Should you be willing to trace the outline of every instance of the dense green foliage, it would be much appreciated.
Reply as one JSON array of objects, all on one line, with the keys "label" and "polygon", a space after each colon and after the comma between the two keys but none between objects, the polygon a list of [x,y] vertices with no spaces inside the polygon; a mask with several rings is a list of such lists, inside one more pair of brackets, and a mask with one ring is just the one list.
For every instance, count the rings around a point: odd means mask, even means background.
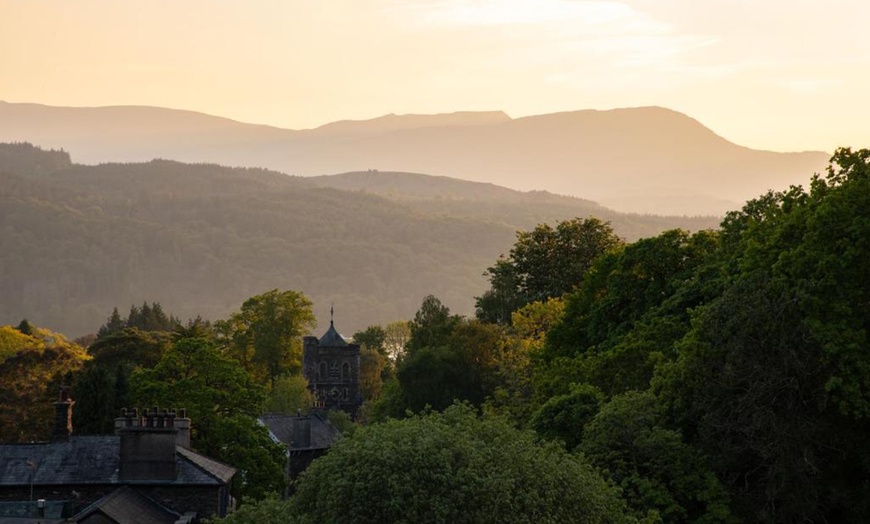
[{"label": "dense green foliage", "polygon": [[594,218],[561,221],[555,228],[545,224],[538,225],[533,231],[521,231],[517,233],[517,239],[507,258],[502,258],[485,272],[490,281],[490,289],[476,299],[476,316],[482,321],[506,324],[510,322],[512,312],[529,303],[559,297],[571,291],[580,284],[596,258],[620,246],[621,242],[609,224]]},{"label": "dense green foliage", "polygon": [[400,417],[407,411],[418,412],[428,407],[439,410],[449,407],[457,398],[479,407],[498,384],[498,357],[503,354],[502,331],[498,326],[485,324],[455,315],[434,296],[429,296],[424,299],[420,309],[410,323],[410,337],[405,346],[405,353],[396,363],[395,376],[386,384],[383,396],[374,408],[374,419],[382,419],[387,416]]},{"label": "dense green foliage", "polygon": [[115,307],[105,324],[98,329],[96,338],[104,338],[127,328],[134,328],[142,331],[163,332],[172,331],[180,326],[180,321],[171,315],[167,316],[159,303],[155,302],[149,305],[146,301],[141,307],[131,306],[129,314],[126,318],[122,318]]},{"label": "dense green foliage", "polygon": [[[669,232],[630,245],[598,259],[568,301],[562,320],[550,330],[534,374],[541,414],[537,422],[541,432],[578,446],[623,488],[625,497],[638,514],[658,514],[665,522],[727,520],[730,512],[746,522],[867,521],[870,463],[863,437],[868,430],[870,352],[868,348],[870,249],[870,151],[839,150],[827,178],[816,177],[808,191],[800,188],[768,193],[727,216],[718,234]],[[598,414],[589,422],[593,402],[571,402],[577,390],[572,384],[596,385],[605,395]],[[576,419],[573,434],[561,421]]]},{"label": "dense green foliage", "polygon": [[88,353],[93,357],[75,377],[72,384],[77,406],[73,413],[73,422],[76,433],[83,434],[106,434],[113,431],[115,419],[123,408],[132,407],[135,402],[129,386],[131,373],[137,368],[151,368],[157,365],[171,346],[172,337],[169,333],[161,331],[143,331],[137,328],[126,328],[101,337],[88,347]]},{"label": "dense green foliage", "polygon": [[532,433],[518,431],[499,419],[478,418],[468,406],[455,405],[444,411],[362,428],[340,442],[323,458],[312,464],[299,481],[291,506],[304,522],[338,523],[427,522],[550,522],[607,523],[630,522],[617,492],[604,481],[582,459],[568,454],[557,446],[539,444]]},{"label": "dense green foliage", "polygon": [[217,329],[225,338],[230,355],[240,363],[246,371],[260,380],[268,380],[273,388],[278,377],[290,373],[299,373],[301,369],[302,351],[301,338],[316,323],[311,308],[312,304],[304,294],[293,290],[281,291],[275,289],[248,299],[242,304],[240,311],[233,313],[227,321],[218,322]]}]

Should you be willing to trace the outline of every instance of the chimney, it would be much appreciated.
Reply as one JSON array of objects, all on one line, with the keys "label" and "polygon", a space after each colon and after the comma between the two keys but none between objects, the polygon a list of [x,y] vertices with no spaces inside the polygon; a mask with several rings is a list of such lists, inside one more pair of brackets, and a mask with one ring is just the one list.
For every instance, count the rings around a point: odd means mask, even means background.
[{"label": "chimney", "polygon": [[311,419],[307,416],[296,416],[293,421],[293,437],[291,445],[291,448],[307,448],[311,446]]},{"label": "chimney", "polygon": [[141,418],[135,410],[130,412],[124,411],[115,423],[116,431],[120,436],[120,477],[121,481],[138,480],[175,480],[177,476],[176,445],[178,430],[175,426],[175,413],[167,410],[160,411],[155,407],[151,410],[145,409]]},{"label": "chimney", "polygon": [[70,398],[69,391],[69,386],[61,386],[58,401],[54,403],[56,409],[54,429],[52,439],[53,441],[58,442],[68,441],[72,432],[72,409],[75,402]]},{"label": "chimney", "polygon": [[186,409],[179,409],[174,420],[174,426],[178,431],[176,437],[176,444],[181,447],[186,449],[190,449],[191,427],[191,419],[186,417]]}]

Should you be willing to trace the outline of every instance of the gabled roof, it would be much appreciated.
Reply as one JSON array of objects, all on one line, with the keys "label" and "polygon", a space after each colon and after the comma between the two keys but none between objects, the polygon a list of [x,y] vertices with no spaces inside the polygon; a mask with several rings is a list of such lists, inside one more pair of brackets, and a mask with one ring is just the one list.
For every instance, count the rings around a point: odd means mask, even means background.
[{"label": "gabled roof", "polygon": [[235,469],[183,448],[177,448],[177,476],[174,480],[128,481],[121,482],[119,478],[120,454],[120,437],[115,435],[101,436],[72,436],[68,442],[0,445],[0,486],[28,485],[32,482],[36,485],[116,484],[206,485],[221,485],[235,473]]},{"label": "gabled roof", "polygon": [[[341,434],[327,419],[317,412],[305,417],[294,415],[271,413],[257,419],[266,426],[275,440],[289,447],[292,451],[307,450],[328,449]],[[303,448],[292,445],[294,434],[294,426],[297,421],[306,417],[310,422],[310,446]]]},{"label": "gabled roof", "polygon": [[182,456],[209,474],[221,480],[226,483],[229,483],[230,479],[234,476],[237,470],[231,466],[222,463],[186,448],[178,447],[176,450],[178,454]]},{"label": "gabled roof", "polygon": [[318,343],[320,346],[335,347],[343,347],[348,345],[346,341],[341,337],[334,327],[334,323],[331,319],[329,328],[327,331],[320,339]]},{"label": "gabled roof", "polygon": [[113,522],[120,524],[174,524],[181,515],[167,508],[133,488],[122,486],[87,507],[74,517],[77,523],[96,513],[100,513]]}]

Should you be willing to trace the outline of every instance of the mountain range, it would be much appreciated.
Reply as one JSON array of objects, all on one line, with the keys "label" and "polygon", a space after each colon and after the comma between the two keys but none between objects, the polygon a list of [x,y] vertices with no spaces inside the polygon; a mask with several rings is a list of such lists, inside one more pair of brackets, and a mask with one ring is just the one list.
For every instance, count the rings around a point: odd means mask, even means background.
[{"label": "mountain range", "polygon": [[494,184],[521,191],[539,190],[593,200],[608,207],[626,212],[698,215],[719,215],[770,189],[781,189],[793,184],[806,184],[813,173],[823,171],[830,154],[822,152],[782,153],[749,149],[724,139],[689,116],[659,106],[602,111],[584,110],[511,119],[504,112],[467,112],[433,115],[389,115],[365,121],[342,121],[307,130],[292,130],[245,123],[189,111],[135,106],[76,108],[0,102],[0,141],[17,142],[26,141],[47,148],[63,148],[78,163],[143,162],[156,158],[265,168],[303,177],[369,170],[424,173]]}]

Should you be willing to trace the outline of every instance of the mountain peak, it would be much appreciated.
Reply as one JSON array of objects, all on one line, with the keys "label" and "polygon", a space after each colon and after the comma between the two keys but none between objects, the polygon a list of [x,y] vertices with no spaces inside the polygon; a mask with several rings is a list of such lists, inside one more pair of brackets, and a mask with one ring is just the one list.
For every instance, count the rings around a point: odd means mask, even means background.
[{"label": "mountain peak", "polygon": [[321,133],[378,133],[434,127],[465,126],[477,126],[498,124],[512,121],[511,117],[502,111],[461,111],[457,112],[433,114],[398,114],[392,113],[365,120],[343,120],[329,123],[313,129],[312,132]]}]

